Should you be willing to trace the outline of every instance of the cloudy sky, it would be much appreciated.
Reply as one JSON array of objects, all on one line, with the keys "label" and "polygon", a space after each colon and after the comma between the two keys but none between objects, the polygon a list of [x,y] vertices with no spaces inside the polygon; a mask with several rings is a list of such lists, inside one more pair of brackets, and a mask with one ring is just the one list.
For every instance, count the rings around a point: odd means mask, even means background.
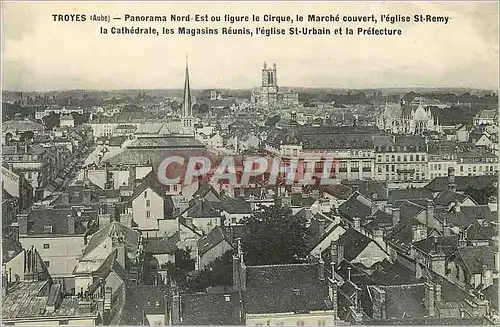
[{"label": "cloudy sky", "polygon": [[[279,84],[284,86],[307,87],[364,88],[421,86],[464,87],[498,89],[498,8],[496,2],[468,3],[420,3],[295,3],[291,2],[259,3],[210,3],[206,2],[166,3],[70,3],[48,2],[3,3],[2,20],[2,87],[8,90],[35,90],[39,91],[69,89],[182,88],[185,57],[188,53],[192,88],[248,88],[260,85],[260,70],[264,61],[277,64]],[[227,36],[173,36],[99,35],[100,23],[90,22],[58,23],[53,21],[52,14],[68,14],[143,15],[200,14],[223,15],[227,13],[243,15],[257,14],[302,15],[312,14],[369,15],[374,14],[378,19],[381,14],[405,15],[426,14],[451,17],[449,24],[363,24],[369,26],[401,28],[404,35],[395,37],[341,36],[285,36],[271,37]],[[160,30],[162,26],[175,28],[179,25],[168,23],[148,23]],[[344,23],[324,23],[332,28],[350,26]],[[190,23],[185,27],[203,27],[208,25],[201,23]],[[101,24],[106,27],[124,25],[116,22]],[[264,23],[247,24],[248,27],[269,26]],[[126,26],[146,26],[128,22]],[[222,22],[218,27],[230,25]],[[288,30],[289,25],[280,24]]]}]

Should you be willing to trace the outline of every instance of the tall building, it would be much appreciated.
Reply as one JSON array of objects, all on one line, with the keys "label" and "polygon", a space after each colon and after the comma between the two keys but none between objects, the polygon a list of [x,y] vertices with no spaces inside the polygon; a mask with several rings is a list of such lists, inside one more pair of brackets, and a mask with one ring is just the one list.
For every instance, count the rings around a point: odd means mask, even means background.
[{"label": "tall building", "polygon": [[282,91],[280,93],[279,87],[277,81],[277,70],[275,62],[272,68],[268,69],[265,61],[263,68],[261,72],[262,83],[260,88],[253,90],[252,95],[252,103],[254,103],[264,107],[272,107],[282,105],[298,105],[298,94],[290,90]]},{"label": "tall building", "polygon": [[186,58],[185,84],[184,87],[183,105],[182,112],[182,120],[181,118],[182,123],[181,134],[188,135],[195,135],[194,124],[194,119],[192,109],[192,102],[190,89],[189,74],[187,56]]},{"label": "tall building", "polygon": [[442,132],[442,128],[439,123],[439,118],[434,116],[430,110],[423,107],[424,106],[420,103],[416,106],[403,103],[401,104],[386,104],[381,115],[379,115],[376,122],[378,128],[395,134],[422,134],[426,132]]}]

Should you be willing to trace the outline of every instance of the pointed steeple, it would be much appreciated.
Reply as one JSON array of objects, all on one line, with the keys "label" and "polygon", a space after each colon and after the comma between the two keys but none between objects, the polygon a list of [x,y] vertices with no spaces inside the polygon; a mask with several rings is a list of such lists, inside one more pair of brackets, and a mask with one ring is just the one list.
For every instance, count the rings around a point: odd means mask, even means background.
[{"label": "pointed steeple", "polygon": [[183,118],[192,117],[192,107],[191,98],[190,85],[189,78],[188,61],[188,57],[186,53],[186,60],[185,81],[184,89],[183,104]]}]

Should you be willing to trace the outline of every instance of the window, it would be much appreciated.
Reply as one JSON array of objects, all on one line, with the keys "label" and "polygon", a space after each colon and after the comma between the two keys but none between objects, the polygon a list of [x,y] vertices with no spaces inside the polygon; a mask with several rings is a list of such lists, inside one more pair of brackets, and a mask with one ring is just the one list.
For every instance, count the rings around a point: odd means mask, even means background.
[{"label": "window", "polygon": [[146,211],[146,217],[149,218],[150,218],[150,211]]},{"label": "window", "polygon": [[464,170],[462,164],[460,167],[460,171],[463,172]]},{"label": "window", "polygon": [[45,249],[49,249],[50,248],[50,244],[43,244],[43,248]]},{"label": "window", "polygon": [[166,191],[169,192],[170,192],[170,185],[167,184],[166,187]]},{"label": "window", "polygon": [[410,157],[410,161],[413,161],[413,154],[411,154]]},{"label": "window", "polygon": [[385,157],[385,161],[388,162],[389,160],[389,155],[386,155]]},{"label": "window", "polygon": [[146,200],[146,207],[150,207],[150,200]]},{"label": "window", "polygon": [[60,320],[59,323],[59,325],[68,325],[69,324],[69,320]]},{"label": "window", "polygon": [[391,157],[391,161],[394,162],[395,160],[395,155],[392,155]]},{"label": "window", "polygon": [[406,162],[407,160],[407,155],[404,155],[403,157],[403,161]]},{"label": "window", "polygon": [[397,157],[397,161],[400,162],[401,161],[401,157],[399,154]]},{"label": "window", "polygon": [[173,190],[176,192],[178,189],[178,185],[173,185]]},{"label": "window", "polygon": [[144,198],[147,198],[147,191],[145,191],[144,194]]},{"label": "window", "polygon": [[48,261],[44,261],[44,263],[47,268],[50,267],[50,262]]}]

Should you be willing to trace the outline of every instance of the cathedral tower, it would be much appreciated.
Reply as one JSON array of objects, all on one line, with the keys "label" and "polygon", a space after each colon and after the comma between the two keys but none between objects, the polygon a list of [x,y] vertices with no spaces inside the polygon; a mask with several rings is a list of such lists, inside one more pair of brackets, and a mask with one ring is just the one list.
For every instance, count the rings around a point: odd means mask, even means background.
[{"label": "cathedral tower", "polygon": [[187,55],[186,57],[186,61],[185,80],[183,100],[182,115],[182,134],[190,135],[194,135],[194,119],[192,111],[192,106],[189,77],[188,62]]}]

